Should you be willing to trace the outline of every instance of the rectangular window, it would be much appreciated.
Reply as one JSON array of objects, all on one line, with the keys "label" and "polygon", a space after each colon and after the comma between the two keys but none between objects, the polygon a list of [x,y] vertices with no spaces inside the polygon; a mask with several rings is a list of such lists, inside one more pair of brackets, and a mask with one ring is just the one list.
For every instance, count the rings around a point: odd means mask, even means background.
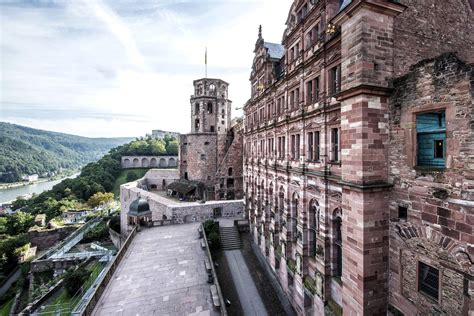
[{"label": "rectangular window", "polygon": [[313,159],[313,149],[314,151],[313,144],[313,133],[311,132],[309,132],[307,136],[308,146],[308,155],[307,159],[310,161],[314,160]]},{"label": "rectangular window", "polygon": [[306,84],[307,99],[306,102],[308,103],[312,103],[313,99],[313,83],[312,81],[308,81]]},{"label": "rectangular window", "polygon": [[341,88],[341,69],[340,65],[338,65],[330,70],[331,93],[333,95],[339,93]]},{"label": "rectangular window", "polygon": [[419,262],[418,279],[418,290],[423,293],[435,300],[438,301],[439,297],[439,270],[426,264],[422,262]]},{"label": "rectangular window", "polygon": [[290,108],[293,108],[294,107],[295,95],[295,91],[291,91],[290,94]]},{"label": "rectangular window", "polygon": [[299,107],[299,89],[296,89],[295,92],[295,107]]},{"label": "rectangular window", "polygon": [[295,147],[296,143],[295,139],[295,135],[291,135],[291,145],[290,143],[291,149],[291,159],[295,159]]},{"label": "rectangular window", "polygon": [[331,131],[331,161],[336,162],[340,161],[339,160],[339,132],[338,128],[333,128]]},{"label": "rectangular window", "polygon": [[442,168],[445,166],[446,146],[446,132],[445,111],[441,111],[439,112],[435,112],[419,114],[416,117],[417,145],[417,166],[437,167]]},{"label": "rectangular window", "polygon": [[402,220],[406,221],[407,219],[407,211],[408,213],[407,207],[402,206],[398,206],[398,217],[401,221]]},{"label": "rectangular window", "polygon": [[295,159],[299,160],[300,156],[300,134],[296,134],[295,140],[296,138],[295,149]]},{"label": "rectangular window", "polygon": [[314,88],[314,92],[313,94],[314,100],[318,100],[319,99],[319,95],[320,91],[319,90],[319,77],[318,77],[314,79],[314,85],[313,83]]},{"label": "rectangular window", "polygon": [[318,131],[314,132],[314,159],[315,161],[319,161],[320,159],[320,133],[321,132]]}]

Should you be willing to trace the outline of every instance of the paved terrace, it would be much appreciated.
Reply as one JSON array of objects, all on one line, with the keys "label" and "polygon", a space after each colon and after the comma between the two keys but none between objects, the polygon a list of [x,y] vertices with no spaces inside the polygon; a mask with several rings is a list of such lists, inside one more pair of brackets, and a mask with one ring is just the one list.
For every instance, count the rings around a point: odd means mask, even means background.
[{"label": "paved terrace", "polygon": [[200,246],[197,230],[200,223],[174,225],[144,229],[136,235],[117,271],[116,271],[94,310],[93,315],[217,315],[213,308],[204,260],[206,253]]}]

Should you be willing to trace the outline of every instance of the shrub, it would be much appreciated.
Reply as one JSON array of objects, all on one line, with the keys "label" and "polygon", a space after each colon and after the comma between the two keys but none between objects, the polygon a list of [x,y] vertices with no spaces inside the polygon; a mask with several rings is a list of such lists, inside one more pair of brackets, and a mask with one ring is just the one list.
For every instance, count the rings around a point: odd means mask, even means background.
[{"label": "shrub", "polygon": [[111,218],[109,222],[109,228],[113,230],[118,233],[120,233],[120,216],[115,216]]},{"label": "shrub", "polygon": [[74,296],[82,286],[85,281],[86,281],[90,274],[90,272],[81,266],[80,268],[79,268],[75,270],[68,270],[64,278],[64,286],[67,293],[70,297]]},{"label": "shrub", "polygon": [[130,171],[127,173],[126,180],[127,182],[131,182],[136,180],[139,179],[140,176],[135,172],[134,171]]},{"label": "shrub", "polygon": [[100,241],[108,238],[109,237],[108,226],[103,221],[96,226],[94,227],[85,234],[83,239],[82,240],[83,243],[93,242],[96,241]]},{"label": "shrub", "polygon": [[211,232],[208,237],[208,239],[209,245],[211,249],[216,249],[220,248],[220,237],[218,233],[216,232]]}]

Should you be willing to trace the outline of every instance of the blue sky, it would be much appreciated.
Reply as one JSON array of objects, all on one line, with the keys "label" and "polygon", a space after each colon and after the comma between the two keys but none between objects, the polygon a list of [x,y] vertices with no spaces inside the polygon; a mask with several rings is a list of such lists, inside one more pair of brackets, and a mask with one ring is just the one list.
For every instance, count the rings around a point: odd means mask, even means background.
[{"label": "blue sky", "polygon": [[[281,42],[291,0],[151,0],[144,1],[126,0],[41,0],[19,1],[0,0],[0,120],[38,128],[92,137],[138,136],[148,134],[153,128],[185,132],[190,131],[190,112],[189,97],[193,93],[192,80],[204,77],[204,49],[208,47],[208,77],[218,77],[230,83],[230,97],[234,107],[241,107],[249,97],[250,86],[248,81],[259,24],[263,24],[263,34],[266,41]],[[240,115],[242,111],[234,111],[234,115]]]}]

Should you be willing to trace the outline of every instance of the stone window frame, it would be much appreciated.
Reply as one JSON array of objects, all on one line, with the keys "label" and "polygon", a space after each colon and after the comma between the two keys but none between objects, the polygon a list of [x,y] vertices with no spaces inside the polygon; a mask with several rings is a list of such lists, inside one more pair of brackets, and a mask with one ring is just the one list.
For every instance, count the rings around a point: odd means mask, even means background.
[{"label": "stone window frame", "polygon": [[[442,292],[443,288],[442,283],[442,277],[444,272],[444,268],[440,265],[436,263],[435,264],[432,260],[426,259],[422,257],[423,258],[417,258],[416,273],[416,280],[415,278],[417,294],[422,295],[422,296],[429,301],[435,303],[440,306],[442,305]],[[428,294],[421,291],[420,288],[419,279],[420,267],[420,263],[422,263],[438,270],[438,299],[436,300]]]},{"label": "stone window frame", "polygon": [[[307,131],[305,136],[305,142],[307,150],[306,157],[307,157],[306,161],[309,162],[319,163],[321,160],[321,136],[322,132],[320,128],[314,128]],[[309,141],[309,134],[311,134],[312,142],[312,151],[311,149],[312,154],[310,156],[309,154],[310,150]],[[315,142],[316,134],[317,132],[318,136],[318,143]],[[318,159],[315,159],[316,154],[317,152]]]},{"label": "stone window frame", "polygon": [[290,154],[291,152],[290,160],[293,161],[299,161],[302,156],[301,153],[301,143],[302,145],[301,138],[301,133],[293,133],[289,135],[290,137]]},{"label": "stone window frame", "polygon": [[445,164],[444,168],[434,168],[438,172],[446,171],[452,168],[450,161],[452,156],[456,156],[458,153],[453,151],[454,145],[454,139],[449,136],[453,131],[451,122],[455,119],[455,108],[453,103],[446,103],[438,104],[431,103],[407,109],[402,109],[400,120],[400,127],[405,131],[405,142],[403,147],[407,160],[407,166],[415,170],[422,169],[425,173],[429,168],[417,166],[417,150],[418,146],[417,142],[416,123],[416,116],[420,114],[444,110],[445,112],[446,135],[445,152]]}]

